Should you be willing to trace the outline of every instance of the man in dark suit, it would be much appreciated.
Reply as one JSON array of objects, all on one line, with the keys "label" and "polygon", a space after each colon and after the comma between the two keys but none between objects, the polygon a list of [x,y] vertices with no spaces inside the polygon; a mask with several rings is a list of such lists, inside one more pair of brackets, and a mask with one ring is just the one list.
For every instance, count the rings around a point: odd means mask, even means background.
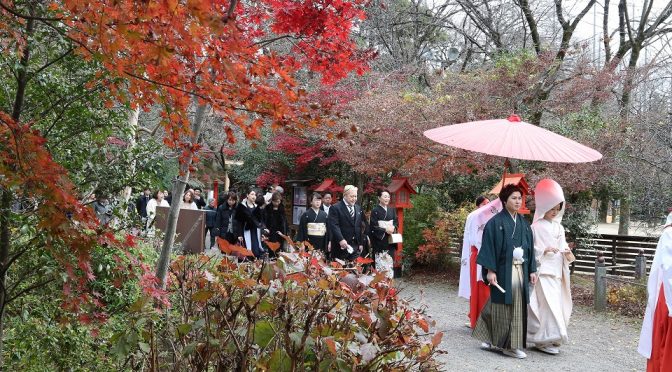
[{"label": "man in dark suit", "polygon": [[320,208],[322,210],[326,213],[328,214],[332,204],[332,193],[329,191],[327,191],[323,193],[322,200],[322,204]]},{"label": "man in dark suit", "polygon": [[203,196],[202,195],[202,190],[200,187],[196,187],[195,189],[194,187],[193,198],[194,203],[195,202],[196,206],[198,209],[202,209],[206,207],[206,202]]},{"label": "man in dark suit", "polygon": [[332,206],[329,210],[328,224],[331,238],[331,257],[349,261],[355,260],[360,254],[363,248],[363,244],[361,230],[362,212],[360,206],[356,204],[357,198],[357,188],[352,185],[346,185],[344,189],[342,201]]},{"label": "man in dark suit", "polygon": [[150,199],[152,199],[151,195],[151,191],[149,188],[145,188],[142,193],[138,198],[136,201],[136,209],[138,214],[141,218],[144,221],[147,217],[146,206]]}]

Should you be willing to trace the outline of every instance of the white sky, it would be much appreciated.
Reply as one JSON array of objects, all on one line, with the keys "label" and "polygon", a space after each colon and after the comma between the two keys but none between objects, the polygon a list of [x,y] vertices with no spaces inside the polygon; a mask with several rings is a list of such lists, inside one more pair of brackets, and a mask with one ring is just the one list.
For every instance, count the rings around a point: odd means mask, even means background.
[{"label": "white sky", "polygon": [[[602,36],[602,26],[604,11],[604,0],[598,0],[596,4],[588,14],[581,21],[575,32],[574,42],[588,41],[591,49],[595,48],[594,57],[601,61],[604,51]],[[648,62],[660,51],[669,55],[671,51],[668,39],[661,39],[645,49],[644,55],[640,58],[640,65]],[[638,22],[640,18],[643,7],[647,1],[643,0],[628,0],[628,11],[630,19]],[[614,32],[618,27],[618,8],[619,0],[611,0],[609,6],[609,29],[610,33]],[[566,12],[573,17],[588,4],[589,0],[579,0],[577,1],[565,1],[563,5]],[[650,0],[653,2],[650,20],[655,19],[658,14],[663,10],[670,0]],[[611,46],[613,51],[618,47],[618,34],[613,34]]]}]

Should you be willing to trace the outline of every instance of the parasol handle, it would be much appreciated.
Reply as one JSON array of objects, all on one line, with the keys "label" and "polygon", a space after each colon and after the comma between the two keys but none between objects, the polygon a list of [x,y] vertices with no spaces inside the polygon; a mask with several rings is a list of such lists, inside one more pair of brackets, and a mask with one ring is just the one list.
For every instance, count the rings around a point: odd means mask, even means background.
[{"label": "parasol handle", "polygon": [[509,168],[510,166],[510,162],[508,158],[505,158],[504,166],[504,170],[502,180],[502,185],[500,191],[506,186],[505,183],[506,176]]}]

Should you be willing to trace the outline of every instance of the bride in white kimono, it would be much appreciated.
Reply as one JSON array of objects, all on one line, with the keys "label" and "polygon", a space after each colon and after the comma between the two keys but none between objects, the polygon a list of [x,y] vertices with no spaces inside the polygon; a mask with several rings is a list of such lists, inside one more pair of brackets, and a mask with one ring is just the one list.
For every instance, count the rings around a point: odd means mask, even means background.
[{"label": "bride in white kimono", "polygon": [[565,208],[564,194],[559,184],[551,179],[544,179],[539,182],[535,189],[535,203],[536,207],[532,227],[534,238],[534,245],[537,264],[538,281],[531,294],[528,315],[527,342],[534,344],[537,349],[550,354],[558,354],[560,344],[568,342],[567,328],[572,310],[572,301],[570,289],[570,277],[569,264],[575,259],[565,239],[565,230],[561,223]]}]

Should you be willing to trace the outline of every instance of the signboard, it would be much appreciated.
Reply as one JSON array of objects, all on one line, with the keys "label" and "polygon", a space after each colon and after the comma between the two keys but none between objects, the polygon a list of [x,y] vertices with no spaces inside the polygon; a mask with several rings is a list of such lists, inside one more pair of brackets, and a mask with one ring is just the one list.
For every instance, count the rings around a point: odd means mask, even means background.
[{"label": "signboard", "polygon": [[293,205],[299,205],[306,206],[307,204],[307,194],[306,187],[302,187],[296,186],[294,187],[293,200]]},{"label": "signboard", "polygon": [[300,222],[300,218],[306,210],[307,202],[307,188],[303,186],[293,186],[293,194],[292,223],[297,226]]},{"label": "signboard", "polygon": [[293,208],[292,218],[292,222],[294,225],[298,225],[300,223],[300,219],[303,214],[306,210],[306,206],[298,206],[294,205]]},{"label": "signboard", "polygon": [[[180,209],[176,229],[175,245],[182,245],[182,250],[186,253],[203,253],[205,244],[204,240],[205,236],[205,210]],[[155,227],[164,232],[167,225],[167,218],[169,211],[169,207],[165,207],[157,206],[155,222]]]}]

